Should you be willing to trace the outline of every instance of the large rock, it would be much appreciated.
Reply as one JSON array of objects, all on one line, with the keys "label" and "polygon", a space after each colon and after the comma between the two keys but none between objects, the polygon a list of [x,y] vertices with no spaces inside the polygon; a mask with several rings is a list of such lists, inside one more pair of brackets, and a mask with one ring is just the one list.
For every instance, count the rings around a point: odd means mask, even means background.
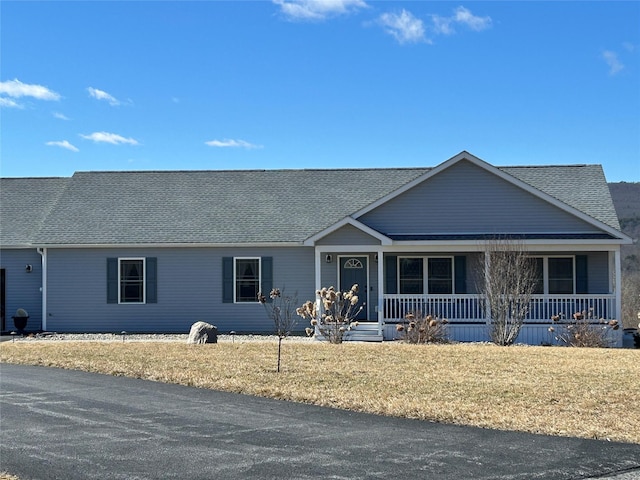
[{"label": "large rock", "polygon": [[217,343],[218,330],[216,326],[210,324],[202,321],[198,321],[192,325],[190,331],[189,336],[187,340],[187,344]]}]

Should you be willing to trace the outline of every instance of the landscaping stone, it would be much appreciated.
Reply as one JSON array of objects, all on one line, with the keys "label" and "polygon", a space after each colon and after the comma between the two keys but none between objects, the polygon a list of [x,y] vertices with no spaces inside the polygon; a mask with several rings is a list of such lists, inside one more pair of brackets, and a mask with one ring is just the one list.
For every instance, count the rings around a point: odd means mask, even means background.
[{"label": "landscaping stone", "polygon": [[187,340],[187,344],[217,343],[218,331],[217,327],[208,323],[202,321],[198,321],[192,325],[190,331],[189,336]]}]

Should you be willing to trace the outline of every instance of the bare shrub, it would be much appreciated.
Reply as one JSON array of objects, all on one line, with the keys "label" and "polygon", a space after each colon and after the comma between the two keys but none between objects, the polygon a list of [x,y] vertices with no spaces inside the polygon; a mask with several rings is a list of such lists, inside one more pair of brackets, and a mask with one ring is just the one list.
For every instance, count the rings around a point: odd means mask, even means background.
[{"label": "bare shrub", "polygon": [[567,319],[562,313],[551,317],[552,323],[548,330],[552,336],[554,344],[575,347],[603,348],[612,346],[615,340],[612,337],[611,332],[619,329],[620,327],[618,320],[606,320],[602,318],[596,319],[593,314],[593,307],[588,310],[574,313],[571,319]]},{"label": "bare shrub", "polygon": [[446,326],[448,323],[448,319],[440,319],[431,315],[424,315],[419,311],[416,315],[412,312],[405,316],[406,322],[397,324],[396,329],[401,335],[402,340],[408,343],[418,344],[433,343],[448,343],[448,334]]},{"label": "bare shrub", "polygon": [[490,320],[490,338],[493,343],[504,346],[513,344],[517,339],[525,319],[529,313],[531,301],[538,283],[538,273],[535,260],[529,256],[525,245],[522,241],[508,237],[497,237],[486,242],[484,250],[484,257],[479,266],[481,273],[478,288],[486,315]]},{"label": "bare shrub", "polygon": [[352,326],[357,326],[356,318],[365,305],[357,306],[359,299],[357,295],[358,291],[358,285],[354,284],[349,291],[344,292],[336,291],[333,286],[316,291],[317,296],[321,302],[322,311],[320,312],[317,307],[315,302],[309,301],[305,302],[301,307],[296,310],[297,314],[305,319],[309,319],[312,326],[316,331],[331,343],[342,343],[345,333],[349,331]]}]

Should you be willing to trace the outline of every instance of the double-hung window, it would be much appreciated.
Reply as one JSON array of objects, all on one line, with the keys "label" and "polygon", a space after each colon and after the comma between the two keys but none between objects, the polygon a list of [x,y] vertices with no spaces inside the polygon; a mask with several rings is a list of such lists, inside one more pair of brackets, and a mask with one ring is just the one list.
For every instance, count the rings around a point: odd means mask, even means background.
[{"label": "double-hung window", "polygon": [[123,257],[119,258],[107,258],[107,303],[130,304],[134,304],[157,303],[157,258],[153,257]]},{"label": "double-hung window", "polygon": [[421,257],[405,257],[399,259],[399,293],[404,294],[420,294],[424,293],[424,259]]},{"label": "double-hung window", "polygon": [[449,294],[453,293],[452,259],[447,257],[441,258],[428,258],[428,294]]},{"label": "double-hung window", "polygon": [[398,264],[398,274],[399,288],[398,290],[400,294],[449,294],[453,293],[453,262],[451,257],[400,257]]},{"label": "double-hung window", "polygon": [[549,294],[574,294],[574,263],[572,257],[548,257],[548,272]]},{"label": "double-hung window", "polygon": [[234,260],[234,273],[235,303],[252,302],[257,302],[257,294],[261,291],[260,278],[260,258],[248,258],[236,257]]},{"label": "double-hung window", "polygon": [[145,303],[145,263],[144,259],[119,259],[119,278],[120,288],[119,303]]},{"label": "double-hung window", "polygon": [[[257,292],[264,292],[267,296],[273,287],[273,258],[269,256],[257,257],[242,256],[244,257],[222,257],[222,303],[258,303]],[[271,300],[267,298],[267,303]]]},{"label": "double-hung window", "polygon": [[532,258],[533,264],[536,270],[536,284],[534,294],[555,294],[559,295],[574,294],[576,290],[576,277],[574,257],[547,256],[549,257],[536,257]]}]

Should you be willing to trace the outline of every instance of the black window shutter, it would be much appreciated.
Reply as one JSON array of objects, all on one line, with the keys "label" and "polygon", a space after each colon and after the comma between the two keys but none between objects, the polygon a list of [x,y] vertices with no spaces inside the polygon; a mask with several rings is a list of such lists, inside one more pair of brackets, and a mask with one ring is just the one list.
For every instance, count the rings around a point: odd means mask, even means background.
[{"label": "black window shutter", "polygon": [[157,303],[157,258],[153,257],[147,257],[146,260],[146,303]]},{"label": "black window shutter", "polygon": [[107,303],[118,303],[118,258],[107,258]]},{"label": "black window shutter", "polygon": [[576,273],[576,294],[584,294],[588,293],[588,259],[587,255],[577,255],[575,258],[576,263],[575,267]]},{"label": "black window shutter", "polygon": [[397,256],[386,255],[385,258],[385,293],[390,294],[397,294]]},{"label": "black window shutter", "polygon": [[269,295],[269,294],[273,288],[273,257],[261,257],[261,284],[262,292],[267,298],[267,302],[272,302],[272,300]]},{"label": "black window shutter", "polygon": [[466,268],[466,256],[454,256],[455,280],[455,294],[467,294]]},{"label": "black window shutter", "polygon": [[233,303],[234,300],[233,295],[233,257],[222,257],[222,293],[223,291],[222,298],[223,303]]}]

